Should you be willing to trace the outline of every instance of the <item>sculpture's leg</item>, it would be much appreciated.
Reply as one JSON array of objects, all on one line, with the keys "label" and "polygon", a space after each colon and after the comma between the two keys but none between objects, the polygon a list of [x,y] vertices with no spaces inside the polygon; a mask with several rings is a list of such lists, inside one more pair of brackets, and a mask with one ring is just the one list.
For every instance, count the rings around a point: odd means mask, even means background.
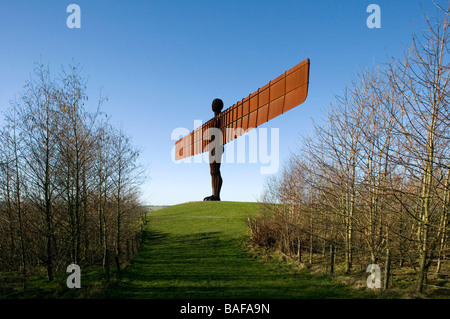
[{"label": "sculpture's leg", "polygon": [[212,192],[213,192],[212,196],[211,196],[204,198],[204,201],[220,201],[220,192],[222,185],[222,178],[220,172],[220,163],[218,163],[214,162],[210,164],[210,170],[212,182]]},{"label": "sculpture's leg", "polygon": [[222,185],[222,178],[220,173],[220,169],[221,161],[224,150],[223,144],[216,144],[210,153],[209,159],[210,167],[210,171],[212,183],[212,196],[204,198],[204,201],[220,201],[220,192]]},{"label": "sculpture's leg", "polygon": [[214,163],[214,170],[212,178],[212,187],[214,200],[216,200],[220,201],[220,192],[222,185],[222,178],[220,172],[220,163]]}]

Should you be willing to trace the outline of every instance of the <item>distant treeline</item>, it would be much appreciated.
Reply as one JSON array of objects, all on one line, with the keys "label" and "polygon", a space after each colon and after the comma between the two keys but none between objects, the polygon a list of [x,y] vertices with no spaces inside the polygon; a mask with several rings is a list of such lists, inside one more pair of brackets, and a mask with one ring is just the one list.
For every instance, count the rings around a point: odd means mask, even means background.
[{"label": "distant treeline", "polygon": [[139,187],[144,177],[144,171],[137,161],[140,152],[122,130],[111,126],[106,115],[99,110],[106,98],[100,97],[92,111],[87,110],[86,80],[81,74],[79,66],[71,66],[54,77],[44,65],[37,63],[35,69],[18,98],[11,102],[10,108],[5,115],[0,137],[0,271],[16,272],[25,282],[33,268],[40,267],[45,270],[49,281],[53,280],[57,273],[64,272],[69,264],[74,263],[80,266],[102,264],[105,269],[106,279],[109,280],[110,266],[113,262],[118,270],[137,251],[140,241],[140,219],[146,211],[139,201]]},{"label": "distant treeline", "polygon": [[384,66],[361,72],[357,77],[332,104],[323,124],[315,126],[314,135],[302,139],[301,148],[290,160],[280,175],[268,181],[263,208],[264,213],[250,222],[254,242],[262,246],[273,247],[290,254],[308,253],[303,259],[311,263],[315,255],[324,256],[327,267],[334,248],[347,273],[353,271],[356,265],[383,264],[389,248],[392,267],[400,268],[406,265],[417,272],[417,291],[422,293],[430,270],[438,274],[446,267],[443,275],[448,276],[450,204],[450,41],[449,9],[438,9],[434,19],[426,20],[429,28],[421,35],[414,35],[411,45],[400,58],[393,58]]}]

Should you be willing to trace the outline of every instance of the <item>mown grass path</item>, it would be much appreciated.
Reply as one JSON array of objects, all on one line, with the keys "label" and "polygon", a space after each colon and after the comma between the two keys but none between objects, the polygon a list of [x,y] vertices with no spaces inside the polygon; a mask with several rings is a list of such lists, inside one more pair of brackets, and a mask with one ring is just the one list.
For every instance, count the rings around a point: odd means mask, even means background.
[{"label": "mown grass path", "polygon": [[120,286],[112,291],[111,297],[128,298],[179,298],[186,299],[209,298],[351,298],[362,297],[361,293],[354,289],[337,284],[327,276],[311,276],[307,270],[294,270],[292,267],[274,260],[264,260],[251,254],[243,245],[248,236],[246,224],[247,215],[256,213],[257,203],[217,202],[195,202],[170,207],[150,213],[149,222],[146,227],[146,239],[142,250],[135,259],[133,265],[123,271]]}]

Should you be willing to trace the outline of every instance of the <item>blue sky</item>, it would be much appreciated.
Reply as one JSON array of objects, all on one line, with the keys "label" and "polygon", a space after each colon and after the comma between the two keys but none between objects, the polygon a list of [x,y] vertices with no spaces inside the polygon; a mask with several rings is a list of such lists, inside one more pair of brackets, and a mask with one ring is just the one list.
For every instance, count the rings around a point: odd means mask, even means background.
[{"label": "blue sky", "polygon": [[[143,201],[148,204],[174,204],[202,199],[212,193],[208,164],[174,164],[171,159],[171,152],[175,141],[171,140],[172,131],[177,127],[194,128],[194,120],[208,121],[213,115],[210,104],[214,98],[221,98],[227,108],[306,58],[311,60],[309,95],[305,103],[261,126],[268,129],[279,128],[280,168],[299,145],[299,137],[311,132],[313,119],[320,123],[335,93],[339,94],[361,68],[385,63],[390,56],[399,56],[410,42],[412,32],[419,33],[426,27],[422,17],[424,11],[431,15],[436,11],[430,0],[394,0],[239,1],[143,1],[63,0],[43,1],[0,0],[0,111],[4,112],[9,107],[9,101],[19,94],[33,69],[33,63],[38,60],[48,64],[53,72],[57,73],[62,65],[68,66],[73,60],[80,64],[89,80],[88,85],[89,100],[93,107],[101,89],[110,99],[102,109],[111,116],[114,124],[121,125],[143,151],[141,161],[149,166],[149,181],[143,185]],[[223,163],[221,172],[224,180],[221,195],[223,201],[256,201],[260,198],[267,175],[261,174],[261,163],[234,164]],[[67,6],[73,2],[81,7],[81,29],[70,29],[66,26]],[[366,7],[373,2],[381,7],[381,29],[368,29]],[[449,1],[435,1],[446,7]]]}]

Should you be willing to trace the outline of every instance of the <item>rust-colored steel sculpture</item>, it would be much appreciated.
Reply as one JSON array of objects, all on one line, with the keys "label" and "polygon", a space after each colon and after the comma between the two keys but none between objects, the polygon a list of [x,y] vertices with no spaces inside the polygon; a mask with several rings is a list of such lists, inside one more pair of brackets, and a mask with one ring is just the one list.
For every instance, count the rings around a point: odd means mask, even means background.
[{"label": "rust-colored steel sculpture", "polygon": [[[254,128],[270,120],[303,103],[306,99],[308,93],[310,60],[306,59],[297,65],[287,71],[256,91],[222,112],[218,110],[217,106],[223,101],[217,99],[213,101],[213,110],[216,116],[175,143],[175,159],[178,160],[202,153],[210,149],[208,146],[211,141],[210,129],[217,128],[222,132],[222,144],[225,144]],[[219,195],[222,182],[220,174],[220,161],[216,167],[211,166],[218,161],[210,161],[213,191],[213,195],[204,199],[206,200],[221,200]]]}]

